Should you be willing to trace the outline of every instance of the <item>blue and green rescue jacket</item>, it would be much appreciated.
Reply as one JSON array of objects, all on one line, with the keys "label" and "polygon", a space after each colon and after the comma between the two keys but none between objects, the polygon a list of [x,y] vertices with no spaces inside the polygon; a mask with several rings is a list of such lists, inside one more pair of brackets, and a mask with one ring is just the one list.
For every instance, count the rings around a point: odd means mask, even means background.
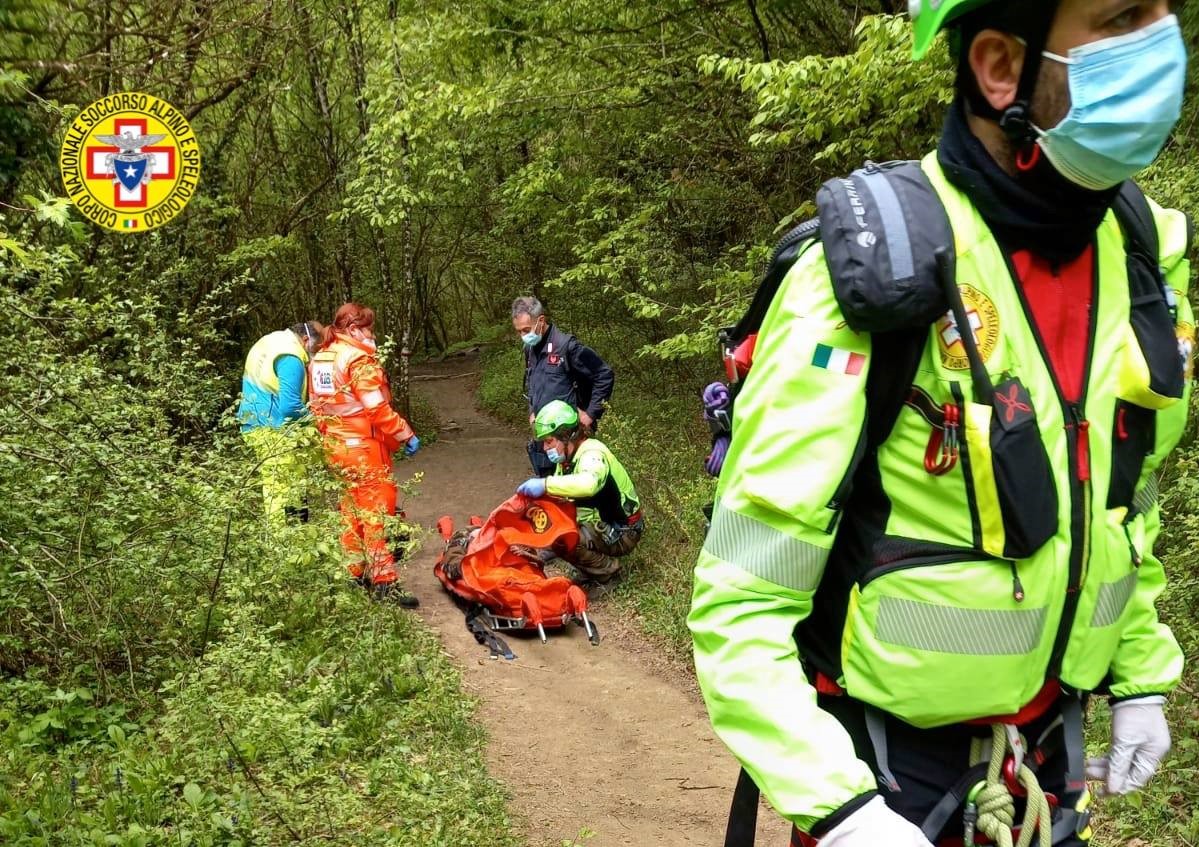
[{"label": "blue and green rescue jacket", "polygon": [[255,343],[247,356],[242,383],[242,397],[238,414],[243,432],[262,427],[280,428],[293,421],[303,418],[307,413],[307,370],[308,354],[300,340],[289,328],[268,334]]}]

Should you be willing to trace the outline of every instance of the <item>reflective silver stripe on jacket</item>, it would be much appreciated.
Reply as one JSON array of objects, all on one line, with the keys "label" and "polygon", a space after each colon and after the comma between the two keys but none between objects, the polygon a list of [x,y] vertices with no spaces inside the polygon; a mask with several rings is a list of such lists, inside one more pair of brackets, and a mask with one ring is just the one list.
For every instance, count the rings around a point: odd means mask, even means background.
[{"label": "reflective silver stripe on jacket", "polygon": [[782,587],[801,592],[813,592],[817,588],[829,555],[829,551],[782,533],[758,521],[716,504],[711,528],[704,543],[704,551],[717,558],[734,565],[747,573]]}]

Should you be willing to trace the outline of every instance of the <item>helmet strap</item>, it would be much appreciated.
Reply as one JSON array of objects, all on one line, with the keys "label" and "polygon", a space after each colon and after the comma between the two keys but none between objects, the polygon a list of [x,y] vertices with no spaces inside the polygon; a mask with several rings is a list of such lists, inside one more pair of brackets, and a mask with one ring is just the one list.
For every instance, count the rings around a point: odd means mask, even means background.
[{"label": "helmet strap", "polygon": [[1027,160],[1038,137],[1032,125],[1031,106],[1049,34],[1061,0],[1017,0],[1004,9],[1002,14],[994,15],[985,8],[969,14],[962,31],[956,32],[959,75],[969,73],[969,52],[974,36],[983,29],[994,28],[1011,33],[1025,45],[1026,53],[1013,103],[1001,110],[991,106],[974,85],[968,87],[966,93],[968,103],[973,114],[998,123],[1016,152]]},{"label": "helmet strap", "polygon": [[1031,106],[1049,34],[1061,0],[1049,0],[1024,35],[1023,39],[1026,51],[1016,95],[1014,102],[1005,109],[999,119],[999,124],[1018,154],[1026,159],[1033,154],[1028,150],[1035,145],[1038,137],[1032,123]]}]

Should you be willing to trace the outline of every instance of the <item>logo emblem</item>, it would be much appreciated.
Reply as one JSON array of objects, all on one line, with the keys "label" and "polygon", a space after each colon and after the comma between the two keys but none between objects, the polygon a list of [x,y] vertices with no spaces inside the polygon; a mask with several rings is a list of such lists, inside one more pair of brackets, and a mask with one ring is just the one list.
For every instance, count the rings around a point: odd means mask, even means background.
[{"label": "logo emblem", "polygon": [[1003,408],[1002,416],[1005,423],[1012,424],[1017,421],[1017,416],[1023,413],[1027,414],[1033,411],[1031,405],[1027,402],[1022,390],[1022,386],[1015,381],[1010,381],[1005,388],[996,389],[994,396],[998,406]]},{"label": "logo emblem", "polygon": [[324,396],[329,396],[335,394],[334,383],[334,367],[332,363],[324,362],[313,362],[311,366],[313,394]]},{"label": "logo emblem", "polygon": [[[988,296],[970,285],[960,285],[960,292],[977,348],[985,363],[994,352],[999,340],[1000,328],[997,310]],[[969,363],[960,332],[952,312],[948,312],[937,321],[936,328],[939,349],[943,366],[951,370],[968,370]]]},{"label": "logo emblem", "polygon": [[197,139],[184,114],[166,102],[147,94],[128,92],[101,98],[80,111],[64,136],[58,161],[66,194],[86,218],[103,227],[125,232],[149,230],[166,224],[179,214],[197,190],[200,171],[200,152]]},{"label": "logo emblem", "polygon": [[539,506],[532,506],[526,512],[526,517],[532,525],[534,532],[538,534],[544,533],[548,530],[550,523],[549,517],[545,510]]}]

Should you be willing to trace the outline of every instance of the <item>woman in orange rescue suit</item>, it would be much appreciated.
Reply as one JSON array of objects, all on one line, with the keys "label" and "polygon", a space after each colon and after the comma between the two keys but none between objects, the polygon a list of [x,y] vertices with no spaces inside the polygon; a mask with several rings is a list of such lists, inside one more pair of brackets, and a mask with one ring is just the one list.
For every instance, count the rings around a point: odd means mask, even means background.
[{"label": "woman in orange rescue suit", "polygon": [[347,557],[350,576],[373,589],[376,599],[389,598],[408,608],[417,606],[419,600],[396,587],[395,560],[384,533],[384,516],[396,514],[397,488],[392,472],[392,454],[401,448],[411,457],[421,444],[407,420],[393,408],[386,374],[377,357],[373,309],[348,302],[337,310],[332,325],[326,328],[320,347],[309,363],[309,398],[332,468],[349,484],[340,504],[346,529],[340,538]]}]

